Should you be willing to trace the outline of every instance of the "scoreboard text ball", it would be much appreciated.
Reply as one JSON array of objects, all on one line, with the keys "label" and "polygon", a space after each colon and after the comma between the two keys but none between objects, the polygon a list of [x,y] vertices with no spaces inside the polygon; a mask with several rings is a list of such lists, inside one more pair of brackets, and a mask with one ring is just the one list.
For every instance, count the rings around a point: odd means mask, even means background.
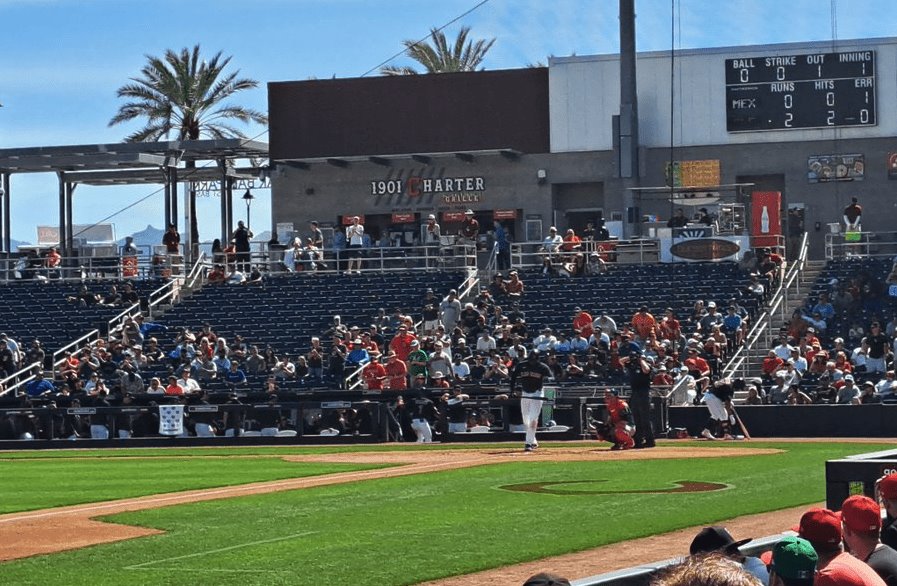
[{"label": "scoreboard text ball", "polygon": [[847,52],[726,59],[727,131],[732,132],[849,126],[872,126],[876,124],[875,101],[875,53],[871,50]]}]

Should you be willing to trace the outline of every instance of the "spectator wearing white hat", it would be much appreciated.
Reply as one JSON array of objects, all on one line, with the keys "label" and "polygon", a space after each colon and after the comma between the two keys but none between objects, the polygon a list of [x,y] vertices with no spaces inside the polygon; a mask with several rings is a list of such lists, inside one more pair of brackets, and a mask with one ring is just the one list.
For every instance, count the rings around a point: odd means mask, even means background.
[{"label": "spectator wearing white hat", "polygon": [[837,396],[836,403],[840,405],[856,405],[860,404],[860,389],[855,384],[854,375],[848,374],[843,377],[844,385],[839,390]]}]

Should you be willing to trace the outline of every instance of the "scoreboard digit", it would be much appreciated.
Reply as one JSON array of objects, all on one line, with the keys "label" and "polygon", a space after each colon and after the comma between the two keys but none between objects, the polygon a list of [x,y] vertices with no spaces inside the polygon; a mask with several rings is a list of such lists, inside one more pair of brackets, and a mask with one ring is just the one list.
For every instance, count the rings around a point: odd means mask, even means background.
[{"label": "scoreboard digit", "polygon": [[727,131],[734,132],[851,126],[874,126],[876,122],[875,101],[875,52],[863,51],[726,59],[726,101]]}]

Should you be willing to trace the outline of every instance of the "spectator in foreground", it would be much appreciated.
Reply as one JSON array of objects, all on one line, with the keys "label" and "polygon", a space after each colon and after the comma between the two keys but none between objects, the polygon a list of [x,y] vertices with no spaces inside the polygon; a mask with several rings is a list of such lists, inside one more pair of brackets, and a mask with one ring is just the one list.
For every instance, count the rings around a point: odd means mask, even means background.
[{"label": "spectator in foreground", "polygon": [[842,547],[842,526],[840,516],[829,509],[811,508],[801,518],[799,528],[799,536],[811,543],[819,558],[818,571],[814,582],[815,586],[841,586],[848,584],[871,586],[884,586],[884,582],[871,567],[844,551]]},{"label": "spectator in foreground", "polygon": [[669,566],[657,574],[650,582],[650,586],[757,586],[761,583],[752,575],[736,563],[721,553],[711,553],[709,554],[697,555],[686,558],[680,563]]},{"label": "spectator in foreground", "polygon": [[553,573],[541,572],[527,579],[523,586],[570,586],[570,582],[568,579]]},{"label": "spectator in foreground", "polygon": [[691,542],[689,554],[693,556],[698,554],[719,553],[736,562],[766,586],[769,582],[769,575],[766,567],[759,558],[742,555],[738,548],[753,540],[749,538],[736,541],[725,528],[718,526],[704,527]]},{"label": "spectator in foreground", "polygon": [[818,561],[818,556],[810,543],[802,538],[789,536],[776,543],[772,551],[772,561],[769,571],[769,586],[813,586],[814,578]]},{"label": "spectator in foreground", "polygon": [[897,509],[897,474],[890,474],[883,477],[876,482],[876,494],[884,509],[885,513],[881,534],[881,539],[884,544],[897,549]]},{"label": "spectator in foreground", "polygon": [[841,512],[843,536],[844,543],[851,555],[867,564],[890,586],[897,584],[897,551],[880,542],[880,532],[882,524],[880,506],[874,499],[861,495],[853,495],[844,501]]}]

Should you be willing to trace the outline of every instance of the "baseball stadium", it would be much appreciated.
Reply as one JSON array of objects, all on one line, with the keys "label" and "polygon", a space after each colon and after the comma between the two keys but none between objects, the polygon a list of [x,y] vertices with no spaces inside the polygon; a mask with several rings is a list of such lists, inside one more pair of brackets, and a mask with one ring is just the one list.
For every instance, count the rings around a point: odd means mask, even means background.
[{"label": "baseball stadium", "polygon": [[[723,558],[754,586],[812,586],[813,581],[789,582],[786,545],[806,557],[819,583],[833,555],[857,558],[871,529],[874,552],[897,545],[897,375],[897,232],[892,231],[891,182],[897,168],[897,37],[636,52],[634,0],[620,0],[620,54],[560,57],[526,68],[290,81],[267,82],[268,114],[242,112],[235,118],[266,122],[269,142],[237,134],[157,131],[126,142],[0,149],[0,582],[11,585],[226,584],[647,586],[684,561]],[[73,222],[74,192],[79,188],[158,188],[163,231],[116,238],[114,224]],[[43,172],[58,178],[58,225],[38,227],[38,243],[12,249],[13,200],[24,177]],[[220,199],[214,242],[199,239],[196,197]],[[251,222],[252,200],[270,192],[271,216]],[[897,582],[869,561],[878,584]],[[199,61],[186,49],[166,63]],[[131,103],[113,122],[139,117]]]}]

